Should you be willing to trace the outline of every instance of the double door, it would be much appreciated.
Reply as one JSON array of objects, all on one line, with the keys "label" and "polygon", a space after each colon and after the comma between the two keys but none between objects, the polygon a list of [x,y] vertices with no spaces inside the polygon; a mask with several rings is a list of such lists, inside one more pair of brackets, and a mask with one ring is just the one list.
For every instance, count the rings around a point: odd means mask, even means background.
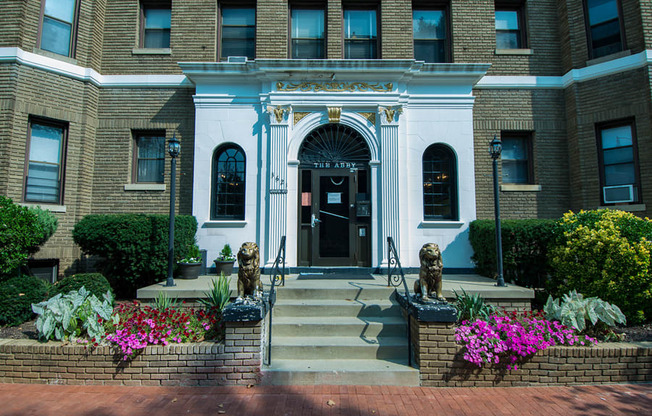
[{"label": "double door", "polygon": [[368,174],[366,170],[352,169],[303,169],[301,173],[300,185],[299,266],[352,266],[369,267],[371,262],[370,253],[370,208]]}]

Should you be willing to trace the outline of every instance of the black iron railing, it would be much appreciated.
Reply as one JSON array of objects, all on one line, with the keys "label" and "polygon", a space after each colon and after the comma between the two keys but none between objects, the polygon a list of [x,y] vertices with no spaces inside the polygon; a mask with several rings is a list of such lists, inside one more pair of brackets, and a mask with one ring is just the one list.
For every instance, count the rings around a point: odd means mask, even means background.
[{"label": "black iron railing", "polygon": [[[404,296],[398,292],[398,287],[402,285],[404,290],[404,295],[408,305],[412,305],[412,299],[400,261],[395,244],[392,237],[388,235],[387,239],[388,247],[388,287],[394,286],[396,296]],[[409,313],[407,316],[407,330],[408,352],[408,365],[412,367],[412,354],[411,331],[411,319]]]},{"label": "black iron railing", "polygon": [[285,284],[286,267],[285,263],[286,253],[286,236],[282,236],[277,256],[270,271],[270,280],[271,286],[268,299],[269,305],[269,309],[268,313],[269,317],[268,330],[268,342],[265,360],[265,365],[269,365],[271,361],[272,325],[272,313],[276,298],[276,285],[284,286]]}]

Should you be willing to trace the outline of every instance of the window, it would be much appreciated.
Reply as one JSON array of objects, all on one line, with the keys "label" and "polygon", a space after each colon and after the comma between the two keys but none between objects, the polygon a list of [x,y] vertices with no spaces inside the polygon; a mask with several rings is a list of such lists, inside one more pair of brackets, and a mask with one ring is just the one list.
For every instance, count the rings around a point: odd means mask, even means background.
[{"label": "window", "polygon": [[74,51],[74,44],[76,25],[76,13],[77,7],[76,0],[44,0],[42,23],[40,37],[40,48],[64,56],[72,56]]},{"label": "window", "polygon": [[169,3],[167,4],[159,2],[160,3],[142,3],[142,15],[141,26],[142,30],[141,39],[141,46],[144,48],[170,48],[171,16],[171,7]]},{"label": "window", "polygon": [[324,59],[324,40],[325,36],[324,23],[324,10],[318,9],[292,9],[291,14],[291,57],[294,59]]},{"label": "window", "polygon": [[592,59],[618,52],[623,50],[623,35],[621,31],[623,26],[620,20],[620,6],[618,0],[585,0],[585,7],[590,54]]},{"label": "window", "polygon": [[496,4],[495,13],[496,45],[496,49],[520,49],[526,47],[525,26],[523,18],[523,7],[517,3],[513,4],[507,3],[506,5]]},{"label": "window", "polygon": [[598,142],[602,196],[602,203],[627,202],[638,202],[640,193],[638,175],[637,149],[634,125],[633,121],[604,124],[597,127]]},{"label": "window", "polygon": [[531,153],[531,133],[527,132],[511,132],[507,133],[503,132],[501,138],[503,148],[501,156],[502,166],[502,179],[503,183],[523,184],[533,184],[533,170]]},{"label": "window", "polygon": [[221,10],[221,58],[225,60],[230,56],[244,56],[250,59],[255,59],[255,22],[256,17],[254,8],[246,8],[224,7]]},{"label": "window", "polygon": [[458,220],[457,205],[457,185],[456,162],[454,154],[449,147],[439,144],[435,144],[427,148],[423,156],[423,181],[424,203],[424,220]]},{"label": "window", "polygon": [[246,165],[245,154],[241,148],[233,144],[222,146],[216,150],[213,157],[212,176],[211,220],[244,220],[245,208],[245,173]]},{"label": "window", "polygon": [[37,202],[59,204],[63,203],[63,176],[64,171],[67,128],[63,124],[49,121],[31,120],[29,127],[29,136],[27,146],[27,159],[25,177],[24,198],[25,202]]},{"label": "window", "polygon": [[344,10],[344,23],[345,59],[373,59],[377,58],[377,29],[376,10]]},{"label": "window", "polygon": [[431,63],[438,63],[449,61],[447,50],[447,19],[445,10],[413,10],[413,17],[414,54],[415,59]]},{"label": "window", "polygon": [[135,134],[134,173],[132,176],[134,183],[164,183],[165,151],[165,131],[157,132],[143,132]]}]

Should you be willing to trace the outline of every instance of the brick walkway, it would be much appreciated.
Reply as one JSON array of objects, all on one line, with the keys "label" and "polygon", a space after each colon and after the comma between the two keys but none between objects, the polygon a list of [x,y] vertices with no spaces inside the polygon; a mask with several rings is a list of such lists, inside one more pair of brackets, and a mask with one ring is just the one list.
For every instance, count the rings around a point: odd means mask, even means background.
[{"label": "brick walkway", "polygon": [[589,415],[648,415],[652,406],[652,384],[554,387],[482,388],[436,388],[341,386],[215,387],[148,387],[78,386],[0,384],[0,415],[22,416],[29,415],[82,415],[86,416],[141,415],[236,415],[241,416],[270,415],[370,415],[374,416],[397,415]]}]

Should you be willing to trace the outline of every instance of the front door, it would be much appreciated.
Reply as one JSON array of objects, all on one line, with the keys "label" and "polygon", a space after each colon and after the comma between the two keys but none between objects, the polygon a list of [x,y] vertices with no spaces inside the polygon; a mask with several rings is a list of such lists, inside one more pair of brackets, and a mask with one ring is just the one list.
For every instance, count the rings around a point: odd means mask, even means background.
[{"label": "front door", "polygon": [[370,266],[370,221],[367,171],[355,169],[307,169],[302,171],[301,195],[300,254],[300,265],[317,266]]}]

